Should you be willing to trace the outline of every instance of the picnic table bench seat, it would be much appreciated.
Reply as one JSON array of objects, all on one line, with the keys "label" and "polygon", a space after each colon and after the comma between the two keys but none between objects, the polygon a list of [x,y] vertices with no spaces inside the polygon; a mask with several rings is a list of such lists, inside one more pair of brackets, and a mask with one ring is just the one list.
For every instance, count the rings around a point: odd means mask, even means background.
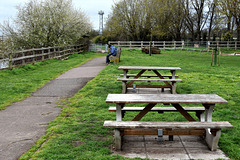
[{"label": "picnic table bench seat", "polygon": [[[154,133],[158,135],[158,129],[163,129],[167,131],[168,132],[163,132],[163,134],[170,135],[184,135],[188,134],[193,135],[205,135],[205,139],[211,151],[213,151],[217,150],[219,138],[220,138],[222,128],[233,128],[233,127],[230,123],[225,121],[221,122],[176,122],[154,121],[105,121],[103,126],[106,128],[115,128],[114,143],[116,149],[119,150],[121,149],[121,137],[124,135],[142,135],[143,131],[145,136],[147,133],[154,134]],[[142,129],[153,129],[156,131],[145,131]],[[137,130],[140,129],[142,130]]]},{"label": "picnic table bench seat", "polygon": [[[184,110],[188,112],[196,112],[196,116],[198,117],[200,121],[204,121],[205,116],[204,118],[205,107],[183,107]],[[174,107],[154,107],[149,111],[154,111],[159,113],[170,112],[178,112],[178,110]],[[143,107],[123,107],[122,110],[122,116],[124,117],[126,111],[135,112],[139,112],[143,110],[145,108]],[[115,111],[116,113],[116,107],[111,106],[110,108],[109,106],[109,111]]]}]

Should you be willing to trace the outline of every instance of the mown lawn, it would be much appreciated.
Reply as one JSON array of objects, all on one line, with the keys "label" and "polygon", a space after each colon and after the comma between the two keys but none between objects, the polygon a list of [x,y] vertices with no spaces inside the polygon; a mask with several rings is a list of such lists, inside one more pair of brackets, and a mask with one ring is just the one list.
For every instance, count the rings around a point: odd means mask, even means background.
[{"label": "mown lawn", "polygon": [[42,62],[38,62],[33,65],[28,65],[10,70],[0,70],[0,110],[5,109],[5,107],[9,105],[14,102],[21,100],[30,95],[34,91],[38,88],[42,87],[45,84],[51,80],[56,78],[62,73],[72,68],[80,65],[93,58],[93,57],[102,56],[101,54],[92,52],[87,53],[76,54],[69,56],[69,59],[64,61],[53,59]]},{"label": "mown lawn", "polygon": [[[149,56],[137,50],[122,50],[121,61],[118,65],[108,65],[105,69],[101,71],[97,77],[90,82],[73,97],[64,101],[59,107],[62,107],[62,113],[53,121],[50,124],[46,134],[27,152],[20,159],[85,159],[126,159],[117,155],[111,155],[112,133],[112,129],[106,129],[102,127],[105,120],[115,120],[115,113],[107,111],[110,104],[104,103],[108,93],[121,93],[121,82],[116,80],[122,72],[116,68],[121,65],[161,66],[174,66],[181,67],[182,70],[176,72],[183,81],[177,84],[177,92],[180,94],[217,94],[227,100],[228,104],[217,104],[213,116],[213,121],[228,121],[234,125],[234,129],[224,129],[221,136],[219,146],[231,159],[240,159],[240,101],[239,97],[240,93],[240,56],[221,56],[221,66],[210,66],[211,60],[211,53],[184,51],[162,51],[162,54]],[[183,117],[177,113],[166,113],[162,114],[150,113],[142,120],[162,120],[171,121],[171,120],[184,121]],[[129,120],[134,113],[130,113],[125,116],[124,120]],[[43,73],[48,75],[48,73]]]}]

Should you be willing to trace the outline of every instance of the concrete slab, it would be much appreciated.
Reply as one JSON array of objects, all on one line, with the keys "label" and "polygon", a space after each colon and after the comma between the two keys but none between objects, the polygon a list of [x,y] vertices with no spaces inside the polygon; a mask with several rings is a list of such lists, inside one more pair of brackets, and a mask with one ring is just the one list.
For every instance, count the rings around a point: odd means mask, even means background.
[{"label": "concrete slab", "polygon": [[128,136],[124,136],[123,142],[122,151],[113,151],[114,154],[118,154],[128,158],[146,158],[158,160],[166,159],[169,160],[174,160],[185,159],[183,160],[192,159],[202,159],[206,160],[215,159],[228,159],[224,153],[220,150],[218,149],[217,151],[213,152],[209,150],[206,144],[203,139],[199,136],[174,136],[174,141],[168,141],[168,136],[163,136],[163,141],[162,143],[157,141],[157,136],[152,135],[154,136],[147,135],[143,136],[127,135]]}]

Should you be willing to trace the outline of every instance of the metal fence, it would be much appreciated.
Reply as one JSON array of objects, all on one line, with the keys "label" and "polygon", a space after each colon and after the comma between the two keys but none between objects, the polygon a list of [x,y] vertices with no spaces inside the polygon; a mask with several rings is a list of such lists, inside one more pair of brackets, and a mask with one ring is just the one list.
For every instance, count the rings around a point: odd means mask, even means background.
[{"label": "metal fence", "polygon": [[132,48],[133,47],[142,47],[149,46],[151,42],[151,46],[156,47],[158,47],[164,49],[177,49],[194,50],[205,51],[209,51],[214,48],[220,48],[235,49],[240,49],[240,41],[198,41],[200,42],[195,41],[191,42],[192,41],[151,41],[153,42],[147,41],[110,41],[107,43],[117,45],[117,46],[128,47]]},{"label": "metal fence", "polygon": [[89,49],[89,51],[100,52],[107,52],[108,50],[108,45],[106,44],[90,44]]},{"label": "metal fence", "polygon": [[75,46],[56,47],[39,48],[35,48],[27,50],[17,51],[13,53],[9,53],[0,57],[0,69],[5,69],[7,68],[12,69],[13,67],[22,66],[26,64],[33,63],[50,59],[57,58],[62,59],[60,58],[66,57],[71,54],[75,53],[79,53],[85,51],[86,49],[85,45],[73,45]]}]

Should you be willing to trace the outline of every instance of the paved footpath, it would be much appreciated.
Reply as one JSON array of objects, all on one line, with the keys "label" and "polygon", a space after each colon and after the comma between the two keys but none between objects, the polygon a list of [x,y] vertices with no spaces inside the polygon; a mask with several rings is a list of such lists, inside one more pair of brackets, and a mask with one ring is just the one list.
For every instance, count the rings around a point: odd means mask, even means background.
[{"label": "paved footpath", "polygon": [[101,58],[96,58],[84,64],[79,67],[72,69],[59,76],[57,79],[53,80],[32,94],[32,96],[25,99],[25,100],[15,103],[4,110],[0,112],[0,160],[15,160],[19,158],[22,154],[29,150],[32,145],[42,136],[44,135],[47,128],[49,122],[55,119],[61,111],[61,108],[57,107],[56,101],[57,103],[62,99],[72,97],[79,90],[89,81],[95,77],[99,72],[106,67],[105,61],[105,57],[99,57]]}]

